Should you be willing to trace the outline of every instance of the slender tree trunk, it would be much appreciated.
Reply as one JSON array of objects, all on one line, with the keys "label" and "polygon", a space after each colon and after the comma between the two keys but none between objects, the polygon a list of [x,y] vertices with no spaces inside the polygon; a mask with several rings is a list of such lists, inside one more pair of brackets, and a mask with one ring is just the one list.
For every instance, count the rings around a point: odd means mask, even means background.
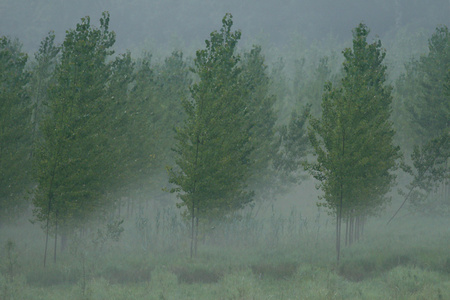
[{"label": "slender tree trunk", "polygon": [[[47,252],[48,245],[49,229],[49,219],[50,219],[49,215],[47,215],[46,226],[46,239],[45,243],[44,258],[44,267],[46,266],[46,262]],[[49,200],[49,209],[50,207],[50,203],[51,203]]]},{"label": "slender tree trunk", "polygon": [[361,231],[361,233],[360,238],[363,239],[364,235],[364,229],[366,218],[363,214],[362,218]]},{"label": "slender tree trunk", "polygon": [[192,202],[191,220],[191,239],[190,252],[190,256],[191,260],[193,258],[194,250],[194,231],[195,225],[194,227],[195,219],[195,203],[194,198]]},{"label": "slender tree trunk", "polygon": [[195,234],[194,252],[194,256],[197,256],[197,249],[198,241],[199,225],[199,216],[198,218],[199,213],[197,209],[196,225]]},{"label": "slender tree trunk", "polygon": [[350,217],[350,221],[349,238],[349,246],[353,244],[354,228],[354,219],[353,212],[352,212]]},{"label": "slender tree trunk", "polygon": [[54,263],[56,263],[57,253],[57,243],[58,227],[58,211],[56,211],[55,214],[55,231],[54,248]]},{"label": "slender tree trunk", "polygon": [[336,245],[337,259],[337,263],[339,263],[340,246],[339,241],[340,243],[339,230],[339,207],[338,210],[336,214]]},{"label": "slender tree trunk", "polygon": [[[343,179],[341,176],[340,181],[340,194],[339,205],[337,215],[337,232],[336,234],[337,238],[336,242],[337,258],[337,263],[338,265],[340,260],[340,256],[341,228],[342,212],[343,200]],[[342,134],[342,158],[344,158],[345,150],[345,129]]]},{"label": "slender tree trunk", "polygon": [[345,246],[348,246],[348,242],[349,228],[349,217],[347,214],[346,222],[346,226],[345,241]]},{"label": "slender tree trunk", "polygon": [[65,230],[63,230],[60,235],[61,235],[61,252],[65,251],[65,250],[67,246],[67,234]]},{"label": "slender tree trunk", "polygon": [[340,255],[341,243],[340,245],[341,239],[341,232],[342,214],[342,205],[343,201],[342,196],[342,184],[341,186],[340,205],[339,205],[337,217],[337,226],[336,241],[337,259],[337,263],[339,264],[340,259]]},{"label": "slender tree trunk", "polygon": [[359,241],[360,233],[360,217],[359,215],[357,216],[356,217],[355,234],[355,241]]}]

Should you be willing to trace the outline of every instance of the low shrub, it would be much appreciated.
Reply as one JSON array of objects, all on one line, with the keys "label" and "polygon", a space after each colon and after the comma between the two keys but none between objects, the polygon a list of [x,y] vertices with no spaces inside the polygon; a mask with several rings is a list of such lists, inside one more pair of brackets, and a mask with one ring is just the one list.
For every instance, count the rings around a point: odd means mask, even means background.
[{"label": "low shrub", "polygon": [[247,269],[248,270],[242,270],[234,273],[226,274],[220,282],[219,292],[220,296],[220,299],[234,300],[240,299],[244,299],[248,300],[253,299],[265,299],[263,292],[260,286],[259,282],[251,270]]},{"label": "low shrub", "polygon": [[102,276],[106,279],[112,284],[123,284],[130,283],[149,282],[151,278],[151,273],[153,268],[148,266],[134,267],[124,267],[120,265],[113,265],[108,267],[105,271],[102,272]]},{"label": "low shrub", "polygon": [[178,282],[183,283],[191,284],[196,283],[215,283],[219,281],[223,276],[222,272],[204,267],[194,266],[183,266],[179,267],[173,267],[172,272],[178,277]]},{"label": "low shrub", "polygon": [[290,263],[287,262],[283,263],[261,263],[252,265],[251,267],[252,273],[261,278],[282,279],[287,279],[292,277],[296,273],[298,266],[296,263]]},{"label": "low shrub", "polygon": [[436,272],[429,271],[418,268],[413,268],[402,266],[400,266],[393,269],[387,274],[386,278],[386,282],[393,294],[397,298],[410,296],[411,295],[420,293],[422,290],[431,286],[436,286],[440,282],[440,278]]},{"label": "low shrub", "polygon": [[73,266],[68,267],[62,266],[48,266],[45,268],[41,267],[37,267],[28,271],[25,276],[27,283],[32,286],[48,287],[48,286],[64,284],[76,284],[80,279],[82,275],[82,270]]},{"label": "low shrub", "polygon": [[152,277],[151,286],[150,290],[152,291],[152,295],[156,298],[163,299],[171,299],[170,295],[176,291],[178,284],[178,280],[177,276],[165,267],[156,267],[152,272]]},{"label": "low shrub", "polygon": [[341,263],[338,269],[338,274],[346,279],[354,282],[358,282],[368,278],[372,277],[376,269],[376,265],[373,261],[366,259],[361,259],[359,260],[353,260],[345,261]]},{"label": "low shrub", "polygon": [[450,274],[450,257],[448,257],[443,265],[442,270],[443,268],[443,272]]},{"label": "low shrub", "polygon": [[388,271],[398,266],[403,266],[407,265],[411,262],[411,258],[407,255],[392,255],[382,261],[381,265],[382,271]]},{"label": "low shrub", "polygon": [[26,285],[25,279],[21,276],[10,277],[8,276],[2,276],[0,273],[0,299],[5,300],[21,299],[25,299],[26,298],[24,294],[24,289]]}]

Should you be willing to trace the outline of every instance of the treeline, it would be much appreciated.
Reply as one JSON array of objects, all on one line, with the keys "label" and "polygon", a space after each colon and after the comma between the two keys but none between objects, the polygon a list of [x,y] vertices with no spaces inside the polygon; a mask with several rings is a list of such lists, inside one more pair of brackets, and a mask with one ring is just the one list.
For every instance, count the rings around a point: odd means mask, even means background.
[{"label": "treeline", "polygon": [[[212,32],[204,48],[197,51],[193,61],[184,57],[182,51],[175,51],[161,62],[153,63],[150,53],[134,59],[129,52],[116,56],[113,49],[116,37],[110,26],[109,13],[103,13],[99,27],[92,26],[89,17],[82,18],[76,28],[68,30],[62,44],[58,45],[52,32],[45,37],[30,64],[19,42],[8,37],[0,37],[0,207],[1,221],[15,218],[31,204],[34,217],[48,234],[64,238],[73,231],[86,229],[94,216],[106,216],[103,212],[121,205],[121,199],[153,197],[165,190],[175,193],[180,200],[178,205],[191,223],[191,257],[196,253],[199,224],[222,219],[256,201],[271,200],[286,185],[300,183],[306,171],[319,181],[323,194],[321,203],[336,215],[336,245],[339,254],[342,219],[346,222],[346,241],[350,243],[361,235],[365,219],[380,212],[389,202],[387,194],[395,184],[395,173],[400,165],[414,177],[405,198],[423,208],[449,209],[447,189],[436,197],[427,196],[448,181],[450,69],[450,36],[447,26],[439,26],[429,40],[429,53],[409,63],[404,74],[392,86],[387,79],[388,71],[384,61],[386,54],[379,39],[371,44],[367,41],[370,30],[362,23],[353,30],[353,47],[344,49],[343,69],[335,73],[328,57],[321,58],[309,74],[305,74],[304,60],[297,60],[292,80],[286,77],[283,59],[268,68],[260,45],[239,53],[237,46],[242,32],[232,30],[233,20],[230,14],[224,16],[220,30]],[[403,163],[401,149],[413,155]],[[311,152],[317,159],[306,160]]]}]

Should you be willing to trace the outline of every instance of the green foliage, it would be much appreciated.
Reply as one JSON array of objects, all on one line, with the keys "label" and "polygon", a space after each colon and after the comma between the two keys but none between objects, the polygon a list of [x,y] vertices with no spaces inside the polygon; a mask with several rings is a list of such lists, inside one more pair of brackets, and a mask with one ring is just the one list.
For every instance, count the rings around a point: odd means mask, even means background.
[{"label": "green foliage", "polygon": [[54,73],[57,62],[59,51],[60,53],[60,46],[55,45],[55,36],[54,32],[49,32],[48,34],[41,42],[39,50],[35,54],[35,60],[32,65],[32,76],[30,82],[31,88],[32,110],[32,118],[31,120],[33,128],[33,143],[38,139],[40,134],[39,127],[41,124],[43,115],[45,114],[45,106],[48,105],[49,87],[55,84],[55,78]]},{"label": "green foliage", "polygon": [[270,199],[274,197],[278,188],[275,178],[276,174],[274,166],[274,159],[277,149],[277,144],[274,136],[275,130],[276,115],[273,108],[277,98],[269,92],[270,80],[268,75],[264,57],[260,46],[255,46],[248,52],[244,53],[242,61],[242,72],[240,76],[241,83],[248,94],[246,102],[246,117],[248,118],[249,136],[249,141],[252,147],[252,151],[249,158],[251,164],[250,177],[248,181],[249,188],[256,192],[255,199]]},{"label": "green foliage", "polygon": [[424,144],[430,139],[439,136],[445,130],[449,128],[450,110],[450,105],[448,87],[450,75],[450,33],[446,26],[437,27],[429,41],[429,53],[421,56],[419,60],[414,60],[407,66],[406,73],[398,79],[397,86],[398,92],[409,115],[409,125],[413,130],[407,133],[414,135],[413,144]]},{"label": "green foliage", "polygon": [[310,145],[308,139],[306,127],[307,120],[310,113],[310,105],[307,105],[300,114],[293,110],[288,126],[281,126],[279,132],[279,146],[278,153],[275,155],[274,164],[279,176],[282,180],[282,184],[286,184],[286,182],[298,182],[302,179],[304,179],[301,169],[306,160],[306,155]]},{"label": "green foliage", "polygon": [[[408,186],[410,192],[406,196],[405,201],[409,199],[414,209],[423,213],[434,213],[446,215],[450,210],[450,201],[445,197],[446,191],[446,184],[450,177],[450,169],[448,165],[450,154],[449,150],[450,148],[449,134],[445,132],[442,135],[432,139],[421,147],[416,146],[411,156],[413,167],[408,166],[404,166],[404,170],[411,175],[413,179]],[[443,187],[443,196],[438,190]]]},{"label": "green foliage", "polygon": [[177,153],[176,163],[178,167],[169,169],[169,182],[178,187],[171,190],[177,192],[183,206],[187,206],[190,216],[224,215],[230,212],[243,207],[251,200],[252,193],[245,189],[250,169],[249,155],[252,149],[249,141],[250,129],[246,102],[248,95],[240,80],[242,69],[238,64],[240,57],[235,54],[235,48],[240,37],[240,31],[231,32],[232,20],[231,15],[226,15],[223,19],[223,26],[219,32],[214,31],[206,42],[206,49],[197,51],[194,71],[200,80],[191,87],[192,100],[183,100],[187,117],[183,126],[177,129],[175,153]]},{"label": "green foliage", "polygon": [[280,263],[278,264],[261,262],[260,264],[251,265],[251,269],[254,275],[260,278],[270,278],[279,280],[283,279],[287,279],[291,277],[296,273],[297,269],[297,264],[290,262]]},{"label": "green foliage", "polygon": [[221,299],[237,300],[240,299],[262,299],[264,296],[261,286],[256,277],[250,270],[246,269],[241,271],[231,274],[226,275],[222,280],[220,289]]},{"label": "green foliage", "polygon": [[219,281],[223,275],[220,270],[217,271],[210,268],[198,267],[200,266],[192,266],[174,267],[172,271],[178,278],[178,282],[183,283],[191,284],[198,283],[214,283]]},{"label": "green foliage", "polygon": [[55,82],[50,89],[47,113],[41,125],[42,137],[38,144],[35,157],[35,177],[38,184],[33,201],[35,207],[34,214],[38,221],[42,221],[52,219],[54,226],[59,219],[67,226],[83,226],[92,212],[101,207],[102,196],[113,181],[114,167],[110,144],[113,102],[104,95],[111,75],[111,64],[106,61],[112,53],[111,48],[115,40],[115,34],[109,31],[109,15],[105,12],[100,20],[101,27],[99,29],[91,27],[89,17],[83,18],[81,24],[77,24],[76,29],[67,31],[66,37],[61,48],[61,60],[55,71]]},{"label": "green foliage", "polygon": [[344,63],[345,76],[342,80],[342,86],[334,89],[330,83],[326,85],[322,106],[322,115],[321,119],[311,118],[309,134],[311,143],[317,156],[317,162],[309,165],[309,169],[312,175],[321,182],[320,186],[324,193],[325,205],[334,211],[341,206],[345,211],[354,210],[365,213],[374,213],[386,202],[384,196],[390,188],[395,177],[391,172],[395,167],[395,161],[399,156],[399,148],[392,145],[394,133],[390,120],[391,87],[384,85],[386,67],[382,64],[385,54],[382,50],[380,40],[372,44],[367,44],[368,28],[362,23],[354,31],[353,49],[345,49],[343,53],[346,59]]},{"label": "green foliage", "polygon": [[29,81],[29,75],[25,67],[28,56],[21,51],[21,44],[16,40],[12,40],[7,37],[0,37],[0,217],[3,219],[10,218],[22,211],[25,207],[27,203],[26,190],[31,186],[31,162],[30,158],[31,150],[31,106],[29,94],[26,86]]},{"label": "green foliage", "polygon": [[400,209],[406,201],[410,200],[416,210],[422,212],[445,213],[449,211],[448,191],[449,169],[448,160],[450,155],[449,151],[450,89],[450,33],[446,26],[436,27],[436,29],[429,41],[429,54],[421,56],[419,60],[413,61],[409,64],[406,72],[397,83],[398,92],[405,102],[405,107],[410,116],[409,124],[414,130],[410,144],[415,144],[411,156],[412,166],[404,166],[404,170],[413,177],[408,187],[409,191]]},{"label": "green foliage", "polygon": [[[320,182],[319,188],[323,191],[324,203],[319,203],[336,215],[336,241],[337,259],[339,263],[342,218],[346,217],[350,244],[353,239],[352,226],[354,218],[375,214],[385,205],[388,200],[385,196],[393,184],[395,176],[392,172],[396,167],[396,160],[400,157],[399,148],[393,145],[394,131],[390,119],[392,98],[390,86],[385,85],[387,67],[382,64],[386,54],[381,48],[381,42],[377,41],[372,44],[366,43],[369,31],[366,25],[361,24],[353,30],[353,49],[348,48],[343,51],[345,59],[343,66],[345,74],[339,88],[333,88],[331,83],[326,83],[322,105],[322,117],[310,119],[309,138],[317,158],[316,162],[306,165],[312,176]],[[355,229],[355,239],[359,237],[360,226]]]}]

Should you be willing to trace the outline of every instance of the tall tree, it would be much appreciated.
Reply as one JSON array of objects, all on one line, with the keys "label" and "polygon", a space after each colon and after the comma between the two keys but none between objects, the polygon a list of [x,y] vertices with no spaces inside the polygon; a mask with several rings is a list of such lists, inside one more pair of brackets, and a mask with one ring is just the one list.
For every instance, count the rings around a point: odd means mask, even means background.
[{"label": "tall tree", "polygon": [[171,192],[178,192],[178,197],[182,200],[181,206],[186,206],[186,213],[191,217],[191,257],[195,254],[199,219],[215,216],[221,216],[243,207],[251,201],[253,194],[246,189],[246,182],[249,176],[250,165],[249,158],[252,149],[249,140],[249,129],[247,103],[248,95],[240,80],[242,69],[239,65],[240,57],[235,54],[237,43],[241,35],[240,31],[231,32],[232,18],[231,14],[226,14],[222,21],[222,27],[219,32],[215,31],[211,33],[210,39],[205,41],[206,49],[197,51],[193,70],[200,80],[191,87],[191,99],[184,100],[185,109],[187,116],[183,126],[177,129],[175,150],[177,154],[176,163],[177,167],[169,169],[169,182],[176,186]]},{"label": "tall tree", "polygon": [[386,76],[386,67],[382,64],[386,53],[382,50],[380,40],[368,45],[367,39],[369,31],[366,25],[361,24],[353,30],[353,49],[348,48],[343,51],[345,59],[343,66],[345,74],[340,87],[333,87],[329,82],[325,87],[322,105],[322,117],[310,119],[309,137],[318,160],[307,167],[313,176],[320,181],[320,187],[323,192],[324,206],[328,207],[336,216],[336,241],[337,259],[339,263],[341,243],[341,224],[344,217],[347,221],[347,232],[351,241],[352,234],[357,238],[359,234],[359,226],[352,226],[366,216],[377,212],[387,201],[386,195],[396,177],[391,172],[396,166],[396,160],[399,156],[399,148],[393,145],[394,130],[389,119],[391,111],[391,87],[385,84]]},{"label": "tall tree", "polygon": [[26,206],[26,190],[30,187],[31,179],[30,175],[31,163],[30,159],[31,147],[31,106],[29,94],[26,88],[29,78],[29,73],[25,70],[25,65],[27,61],[27,55],[21,51],[21,45],[18,40],[12,40],[7,37],[0,37],[0,219],[11,217],[15,215]]},{"label": "tall tree", "polygon": [[127,158],[124,163],[128,166],[124,172],[124,182],[128,191],[134,191],[139,194],[145,195],[144,200],[148,200],[150,194],[154,197],[156,192],[161,192],[162,187],[166,185],[165,167],[174,162],[174,153],[170,150],[175,141],[174,128],[183,123],[184,113],[182,99],[188,97],[190,81],[188,68],[181,52],[175,51],[160,64],[152,64],[151,57],[146,55],[137,61],[133,78],[133,84],[125,107],[124,124],[126,131],[124,138],[127,142],[127,146],[124,150],[127,154]]},{"label": "tall tree", "polygon": [[417,90],[416,97],[412,97],[410,102],[406,104],[411,116],[412,125],[419,136],[420,144],[426,143],[429,139],[437,137],[450,126],[450,103],[448,94],[445,91],[445,86],[448,82],[450,75],[450,34],[449,30],[446,26],[436,27],[436,29],[429,41],[429,53],[423,56],[417,61],[413,62],[412,69],[408,70],[413,74],[407,74],[411,79],[411,84],[417,86]]},{"label": "tall tree", "polygon": [[[61,49],[61,62],[56,66],[55,83],[49,90],[48,113],[41,124],[42,138],[37,148],[35,159],[37,187],[33,202],[35,207],[34,214],[37,220],[43,222],[48,235],[49,228],[53,226],[55,235],[55,252],[54,257],[56,261],[56,244],[59,226],[65,234],[69,228],[79,228],[88,221],[91,213],[101,207],[104,191],[111,182],[112,174],[114,173],[109,141],[111,114],[111,99],[104,97],[111,73],[111,64],[106,61],[114,53],[110,49],[115,41],[115,33],[109,31],[109,15],[104,12],[100,22],[100,29],[91,26],[89,17],[83,18],[81,23],[76,25],[76,29],[68,30]],[[45,250],[44,265],[46,256]]]},{"label": "tall tree", "polygon": [[450,32],[446,26],[441,26],[436,28],[428,43],[429,53],[421,56],[419,60],[413,60],[407,67],[406,71],[397,82],[397,94],[404,105],[404,109],[408,112],[409,119],[405,122],[412,130],[407,132],[411,138],[406,145],[413,148],[411,157],[412,167],[406,167],[406,171],[414,178],[408,187],[409,191],[399,209],[409,200],[418,211],[425,212],[442,213],[450,210],[449,193],[449,167],[448,162],[449,154],[448,150],[449,144],[450,116]]},{"label": "tall tree", "polygon": [[428,53],[423,55],[418,59],[411,60],[406,66],[406,71],[396,82],[396,98],[398,109],[397,108],[396,127],[403,129],[399,133],[400,139],[405,145],[410,153],[414,145],[423,145],[431,139],[440,135],[444,129],[449,127],[449,117],[450,105],[445,90],[445,85],[448,81],[450,71],[450,34],[447,26],[439,26],[428,41]]},{"label": "tall tree", "polygon": [[264,57],[260,46],[255,46],[248,52],[244,53],[242,61],[242,71],[240,76],[240,80],[247,93],[246,106],[249,125],[249,140],[253,150],[249,158],[251,165],[251,174],[248,183],[252,190],[255,190],[255,199],[271,199],[276,192],[277,185],[276,176],[273,159],[277,150],[277,144],[275,138],[275,130],[276,114],[274,110],[274,106],[276,99],[275,95],[271,94],[269,90],[270,82]]},{"label": "tall tree", "polygon": [[59,46],[55,45],[55,36],[54,32],[49,32],[48,34],[41,42],[39,50],[35,54],[35,60],[32,66],[32,76],[30,82],[31,88],[32,110],[32,124],[33,142],[38,138],[39,130],[39,125],[45,112],[45,107],[48,97],[48,90],[51,85],[55,83],[54,72],[56,65],[60,48]]}]

